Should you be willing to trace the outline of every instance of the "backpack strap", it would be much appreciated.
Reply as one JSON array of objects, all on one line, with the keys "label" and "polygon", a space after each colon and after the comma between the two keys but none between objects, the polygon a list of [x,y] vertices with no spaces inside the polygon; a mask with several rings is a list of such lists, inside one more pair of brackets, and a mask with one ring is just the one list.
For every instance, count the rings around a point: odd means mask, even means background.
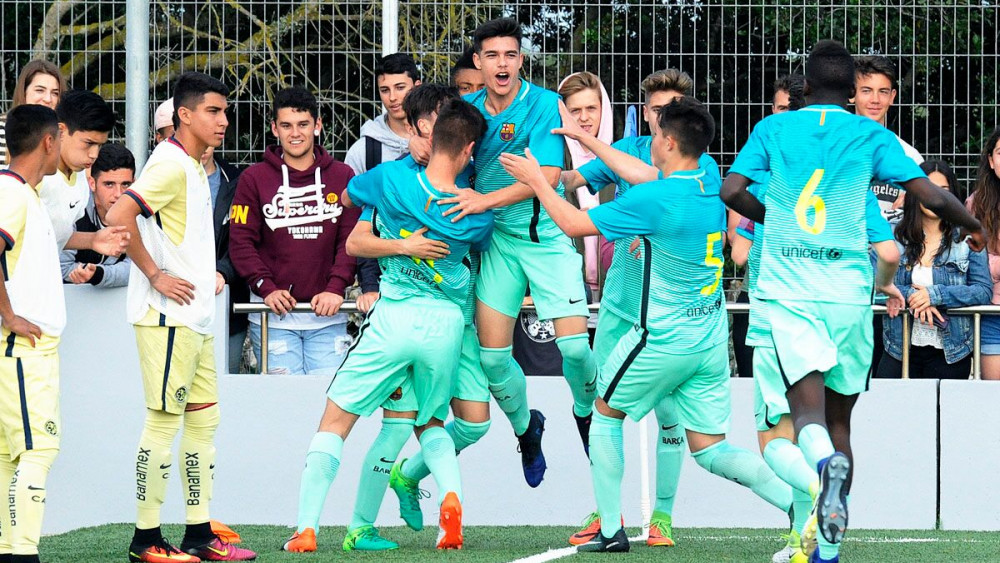
[{"label": "backpack strap", "polygon": [[365,138],[366,142],[366,171],[370,171],[378,165],[382,163],[382,143],[375,138],[366,136]]}]

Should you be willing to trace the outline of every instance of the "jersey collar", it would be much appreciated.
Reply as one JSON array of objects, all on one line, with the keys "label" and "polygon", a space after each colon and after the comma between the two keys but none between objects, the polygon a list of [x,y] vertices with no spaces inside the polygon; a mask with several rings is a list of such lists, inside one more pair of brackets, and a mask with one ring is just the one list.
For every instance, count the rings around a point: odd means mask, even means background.
[{"label": "jersey collar", "polygon": [[12,177],[21,183],[26,185],[27,183],[23,177],[17,173],[11,170],[7,169],[2,169],[4,170],[0,170],[0,175]]},{"label": "jersey collar", "polygon": [[176,140],[177,139],[173,136],[172,136],[167,139],[167,142],[172,144],[176,146],[182,150],[185,154],[186,155],[190,156],[188,152],[180,142]]},{"label": "jersey collar", "polygon": [[833,112],[850,113],[842,107],[837,105],[827,104],[822,104],[820,105],[813,105],[804,107],[797,111],[825,112],[824,111],[828,112],[832,111]]}]

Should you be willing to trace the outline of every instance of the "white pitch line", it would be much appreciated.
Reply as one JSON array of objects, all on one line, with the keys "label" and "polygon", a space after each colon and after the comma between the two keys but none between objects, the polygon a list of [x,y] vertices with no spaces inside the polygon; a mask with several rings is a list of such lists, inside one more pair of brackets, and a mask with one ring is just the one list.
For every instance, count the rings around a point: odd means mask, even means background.
[{"label": "white pitch line", "polygon": [[[573,555],[577,553],[577,547],[574,546],[555,549],[551,549],[545,552],[518,559],[509,563],[545,563]],[[629,538],[629,542],[645,541],[646,536],[637,536],[633,538]]]}]

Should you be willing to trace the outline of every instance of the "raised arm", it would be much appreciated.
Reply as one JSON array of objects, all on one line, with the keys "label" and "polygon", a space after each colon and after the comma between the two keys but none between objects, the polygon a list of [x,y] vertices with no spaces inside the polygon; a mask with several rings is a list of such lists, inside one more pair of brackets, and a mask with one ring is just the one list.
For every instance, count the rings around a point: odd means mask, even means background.
[{"label": "raised arm", "polygon": [[721,188],[720,196],[727,206],[741,215],[757,223],[764,223],[765,211],[764,205],[747,189],[752,181],[748,178],[738,173],[730,172],[725,179]]},{"label": "raised arm", "polygon": [[507,153],[501,155],[501,162],[508,173],[531,188],[540,202],[556,224],[570,237],[596,235],[601,234],[587,212],[577,208],[558,195],[547,180],[529,149],[523,157]]}]

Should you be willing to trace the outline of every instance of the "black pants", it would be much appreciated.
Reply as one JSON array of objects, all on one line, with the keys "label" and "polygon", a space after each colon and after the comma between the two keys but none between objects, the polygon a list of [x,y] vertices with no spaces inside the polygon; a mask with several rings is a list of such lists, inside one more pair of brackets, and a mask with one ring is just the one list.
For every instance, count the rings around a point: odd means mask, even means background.
[{"label": "black pants", "polygon": [[[971,372],[972,355],[969,355],[953,364],[947,364],[943,350],[929,346],[912,346],[910,350],[909,375],[910,379],[968,379]],[[889,353],[884,353],[878,366],[876,377],[881,378],[902,378],[902,362],[892,357]]]},{"label": "black pants", "polygon": [[[753,348],[746,345],[746,338],[748,330],[748,325],[749,315],[735,312],[732,316],[732,336],[735,358],[737,366],[737,375],[740,377],[753,377],[752,361],[753,357]],[[747,291],[741,291],[738,296],[736,302],[739,303],[749,303],[749,297]]]}]

